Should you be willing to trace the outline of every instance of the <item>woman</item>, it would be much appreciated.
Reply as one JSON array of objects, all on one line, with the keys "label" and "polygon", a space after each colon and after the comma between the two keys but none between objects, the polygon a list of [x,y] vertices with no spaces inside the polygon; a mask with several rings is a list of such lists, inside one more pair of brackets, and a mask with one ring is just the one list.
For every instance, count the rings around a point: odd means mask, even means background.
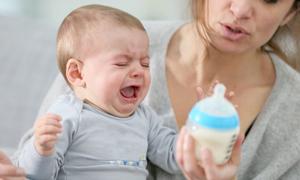
[{"label": "woman", "polygon": [[[278,0],[210,0],[203,1],[193,0],[195,21],[170,30],[161,41],[161,51],[154,53],[153,72],[152,88],[148,98],[148,103],[160,113],[166,117],[166,125],[176,126],[172,120],[174,114],[178,129],[184,125],[189,111],[197,99],[196,87],[200,87],[202,94],[207,94],[212,83],[217,80],[225,84],[228,90],[234,91],[235,96],[231,97],[231,101],[238,106],[241,123],[241,135],[246,135],[239,164],[239,146],[237,145],[231,160],[225,166],[217,166],[212,163],[209,152],[204,150],[202,166],[195,162],[193,141],[188,138],[184,129],[182,130],[179,138],[177,158],[185,176],[191,179],[200,179],[205,177],[209,179],[233,179],[236,173],[237,179],[298,179],[300,167],[300,159],[298,155],[299,129],[299,101],[300,79],[297,73],[281,60],[285,57],[274,44],[270,42],[276,32],[285,27],[288,22],[295,17],[299,8],[299,1],[291,0],[282,1]],[[163,91],[160,95],[156,93]]]},{"label": "woman", "polygon": [[[285,26],[296,14],[299,8],[299,1],[289,0],[285,1],[257,0],[211,0],[203,2],[195,1],[196,20],[197,24],[193,23],[182,26],[173,36],[168,47],[166,58],[166,71],[167,83],[170,96],[170,102],[174,110],[178,126],[184,123],[188,111],[195,102],[196,95],[192,96],[194,90],[197,86],[201,87],[203,92],[207,92],[208,88],[213,81],[218,80],[222,82],[231,90],[235,92],[235,96],[231,98],[232,103],[237,104],[241,122],[241,133],[246,136],[242,151],[241,162],[238,166],[238,156],[234,155],[229,163],[224,166],[217,166],[211,163],[208,151],[204,153],[207,157],[200,167],[194,160],[192,148],[181,148],[186,145],[179,146],[178,160],[187,177],[191,178],[206,175],[207,179],[231,179],[235,171],[234,166],[239,168],[237,174],[238,179],[295,179],[299,176],[300,162],[297,150],[299,137],[299,132],[295,126],[300,124],[297,121],[299,113],[299,97],[298,93],[300,86],[292,83],[300,83],[299,75],[279,59],[285,57],[272,43],[268,44],[278,29]],[[185,143],[186,135],[184,128],[180,136],[179,144],[186,144],[193,147],[189,140]],[[183,92],[190,96],[179,96]],[[194,165],[187,164],[184,162],[195,162]],[[292,136],[294,140],[289,140]],[[280,88],[287,87],[285,90]]]},{"label": "woman", "polygon": [[[164,125],[177,129],[184,126],[190,109],[198,99],[196,89],[200,98],[210,94],[210,88],[216,80],[220,81],[231,91],[236,94],[229,99],[238,106],[241,123],[241,137],[234,148],[234,152],[228,163],[222,166],[217,166],[212,162],[210,152],[204,149],[202,155],[202,163],[198,165],[194,155],[194,141],[187,134],[184,128],[180,131],[177,158],[186,178],[191,179],[232,179],[236,177],[240,179],[297,179],[300,171],[300,158],[298,154],[300,135],[298,130],[299,124],[297,119],[300,115],[299,102],[300,78],[298,74],[283,61],[285,57],[274,44],[269,43],[279,29],[284,28],[289,21],[294,18],[299,8],[299,0],[193,0],[192,5],[194,13],[195,21],[185,24],[168,24],[150,33],[152,57],[151,61],[152,85],[148,96],[145,102],[150,105],[161,115],[165,118]],[[151,167],[151,175],[156,179],[183,179],[183,177],[172,176],[155,167]],[[61,91],[62,80],[58,79],[45,102],[49,104],[54,95]],[[240,151],[241,142],[245,133],[245,138],[242,149]]]}]

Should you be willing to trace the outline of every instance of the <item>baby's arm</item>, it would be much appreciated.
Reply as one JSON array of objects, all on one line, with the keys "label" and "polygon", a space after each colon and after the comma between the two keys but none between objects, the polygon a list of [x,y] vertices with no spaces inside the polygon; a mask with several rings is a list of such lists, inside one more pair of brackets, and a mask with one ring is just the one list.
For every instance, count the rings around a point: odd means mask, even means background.
[{"label": "baby's arm", "polygon": [[163,121],[162,117],[158,116],[150,107],[149,109],[147,109],[150,113],[148,114],[149,122],[148,143],[148,147],[147,158],[154,164],[158,166],[163,169],[169,173],[174,174],[181,174],[181,172],[178,165],[177,164],[175,155],[176,149],[176,143],[177,135],[175,130],[168,127],[163,126]]},{"label": "baby's arm", "polygon": [[[68,139],[68,133],[66,132],[62,132],[61,117],[57,115],[51,114],[46,114],[38,118],[34,126],[34,136],[25,144],[20,153],[17,164],[24,169],[27,175],[27,178],[34,180],[42,179],[46,179],[50,180],[55,179],[62,163],[63,159],[63,155],[66,150],[68,146],[68,141],[65,140]],[[68,131],[68,126],[64,126],[64,130]]]},{"label": "baby's arm", "polygon": [[34,146],[37,152],[42,156],[49,156],[53,154],[55,149],[55,143],[57,142],[58,136],[62,131],[62,126],[60,122],[61,121],[61,117],[57,115],[53,114],[47,114],[43,116],[38,120],[37,120],[34,126]]},{"label": "baby's arm", "polygon": [[[47,114],[40,117],[36,122],[34,126],[34,134],[31,139],[27,141],[19,152],[19,155],[16,163],[25,170],[28,179],[36,180],[43,179],[52,180],[57,179],[59,173],[65,162],[65,155],[73,140],[78,128],[78,124],[79,114],[76,108],[77,107],[73,100],[73,96],[65,94],[67,95],[60,96],[57,100],[47,111],[53,115]],[[58,116],[52,114],[58,114]]]}]

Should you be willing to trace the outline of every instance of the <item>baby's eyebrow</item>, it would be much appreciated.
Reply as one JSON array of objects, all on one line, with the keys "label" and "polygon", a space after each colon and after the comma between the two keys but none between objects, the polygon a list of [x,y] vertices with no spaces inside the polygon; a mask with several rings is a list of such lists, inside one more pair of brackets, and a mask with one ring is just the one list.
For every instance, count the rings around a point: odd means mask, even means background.
[{"label": "baby's eyebrow", "polygon": [[114,56],[113,55],[113,59],[117,59],[124,58],[129,59],[132,57],[127,54],[118,54]]},{"label": "baby's eyebrow", "polygon": [[[124,59],[130,60],[134,58],[132,55],[124,53],[119,53],[121,54],[115,54],[117,55],[113,56],[113,59],[117,59],[115,60],[119,59],[126,58]],[[150,58],[149,54],[144,54],[146,55],[142,55],[139,59],[150,59]]]}]

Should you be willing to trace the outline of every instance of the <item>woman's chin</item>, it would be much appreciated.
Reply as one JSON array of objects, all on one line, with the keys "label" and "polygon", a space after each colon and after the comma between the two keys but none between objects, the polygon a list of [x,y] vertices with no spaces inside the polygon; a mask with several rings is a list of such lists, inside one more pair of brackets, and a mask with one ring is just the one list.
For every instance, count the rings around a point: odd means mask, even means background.
[{"label": "woman's chin", "polygon": [[245,43],[244,41],[239,42],[233,41],[231,41],[227,39],[223,38],[218,38],[220,39],[215,40],[213,44],[214,44],[214,46],[219,52],[231,54],[242,54],[246,52],[247,52],[247,50],[251,48],[249,43]]},{"label": "woman's chin", "polygon": [[215,47],[218,51],[223,53],[230,54],[242,54],[247,52],[247,47],[243,46],[243,44],[239,44],[230,42],[225,42],[223,43],[215,46]]}]

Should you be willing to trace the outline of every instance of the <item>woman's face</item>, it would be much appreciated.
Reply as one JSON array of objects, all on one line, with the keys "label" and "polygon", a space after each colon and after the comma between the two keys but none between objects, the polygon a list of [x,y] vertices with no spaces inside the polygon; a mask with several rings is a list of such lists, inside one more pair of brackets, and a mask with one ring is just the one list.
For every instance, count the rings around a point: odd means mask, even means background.
[{"label": "woman's face", "polygon": [[210,27],[212,31],[208,31],[213,45],[219,50],[223,52],[240,53],[250,52],[256,50],[269,41],[280,25],[286,24],[293,16],[294,12],[292,8],[294,0],[207,0],[206,2],[208,7],[206,24]]}]

